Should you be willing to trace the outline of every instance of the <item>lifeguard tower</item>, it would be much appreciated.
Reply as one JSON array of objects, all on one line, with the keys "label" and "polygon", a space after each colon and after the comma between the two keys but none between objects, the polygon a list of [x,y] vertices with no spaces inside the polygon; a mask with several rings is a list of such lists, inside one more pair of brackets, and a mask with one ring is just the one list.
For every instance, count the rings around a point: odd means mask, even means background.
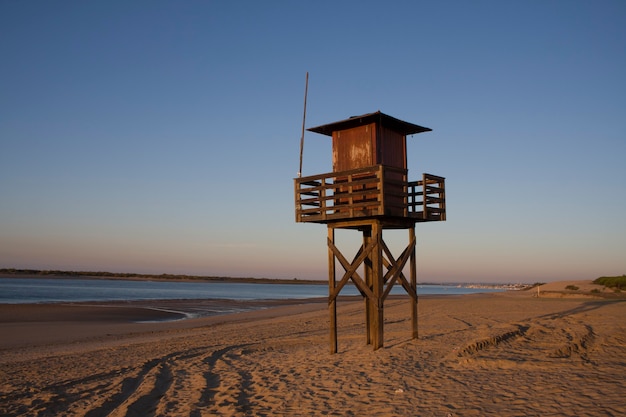
[{"label": "lifeguard tower", "polygon": [[[327,224],[330,331],[330,353],[337,353],[337,296],[350,279],[365,299],[367,341],[375,350],[383,346],[383,304],[395,284],[399,282],[410,296],[413,338],[418,338],[415,223],[446,220],[444,177],[423,174],[421,180],[408,181],[406,136],[431,131],[431,129],[396,119],[379,111],[312,128],[306,130],[332,137],[333,172],[303,177],[295,179],[295,206],[296,222]],[[335,245],[335,229],[349,229],[362,232],[364,242],[350,262]],[[383,232],[387,229],[408,229],[408,244],[399,257],[395,258],[383,240]],[[345,272],[337,279],[337,262]],[[409,279],[402,273],[408,263],[410,272]]]}]

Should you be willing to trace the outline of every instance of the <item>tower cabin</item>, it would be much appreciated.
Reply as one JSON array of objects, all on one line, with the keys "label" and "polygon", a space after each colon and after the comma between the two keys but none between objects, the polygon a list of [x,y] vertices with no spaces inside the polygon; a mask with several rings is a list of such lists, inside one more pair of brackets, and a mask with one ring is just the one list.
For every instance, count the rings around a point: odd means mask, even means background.
[{"label": "tower cabin", "polygon": [[395,223],[400,229],[416,222],[439,221],[445,220],[445,197],[444,178],[424,173],[421,180],[408,182],[406,136],[431,131],[431,129],[394,118],[379,111],[308,129],[306,130],[332,137],[332,162],[333,172],[295,179],[296,222],[328,223],[371,218],[384,219],[387,228],[392,228]]},{"label": "tower cabin", "polygon": [[[383,346],[383,304],[395,284],[400,283],[411,299],[412,337],[418,338],[417,318],[416,243],[415,224],[419,222],[442,221],[446,219],[444,178],[424,173],[420,180],[408,181],[406,136],[430,131],[431,129],[396,119],[379,111],[308,129],[313,132],[332,137],[332,160],[333,172],[303,177],[295,178],[295,196],[296,222],[308,222],[326,224],[328,229],[328,255],[330,338],[331,353],[337,353],[337,323],[336,310],[337,298],[342,288],[351,280],[365,299],[367,342],[377,349]],[[363,233],[363,244],[351,262],[345,257],[336,244],[335,229],[353,229]],[[396,259],[382,238],[384,229],[406,229],[409,233],[407,246]],[[336,276],[338,263],[345,272],[341,277]],[[409,279],[404,274],[404,269],[408,265],[410,272]]]}]

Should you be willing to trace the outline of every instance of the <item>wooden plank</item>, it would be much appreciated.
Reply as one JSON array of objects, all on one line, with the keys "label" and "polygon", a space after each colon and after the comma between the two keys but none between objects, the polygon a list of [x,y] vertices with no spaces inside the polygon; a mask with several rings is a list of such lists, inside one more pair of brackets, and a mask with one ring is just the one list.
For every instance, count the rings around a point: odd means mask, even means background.
[{"label": "wooden plank", "polygon": [[304,206],[321,207],[321,202],[320,204],[319,200],[313,199],[308,199],[304,200],[301,200],[300,205],[300,206]]},{"label": "wooden plank", "polygon": [[300,181],[299,183],[304,185],[316,187],[321,185],[321,182],[316,180],[311,180],[307,181]]},{"label": "wooden plank", "polygon": [[445,201],[443,198],[435,197],[430,197],[430,196],[426,198],[427,204],[441,204]]},{"label": "wooden plank", "polygon": [[[441,193],[444,189],[441,183],[440,183],[434,182],[436,183],[431,183],[427,184],[424,188],[427,192],[432,193]],[[430,184],[438,184],[435,186]]]},{"label": "wooden plank", "polygon": [[423,178],[426,179],[433,180],[441,182],[443,182],[445,181],[445,177],[437,176],[432,174],[424,173],[423,174]]}]

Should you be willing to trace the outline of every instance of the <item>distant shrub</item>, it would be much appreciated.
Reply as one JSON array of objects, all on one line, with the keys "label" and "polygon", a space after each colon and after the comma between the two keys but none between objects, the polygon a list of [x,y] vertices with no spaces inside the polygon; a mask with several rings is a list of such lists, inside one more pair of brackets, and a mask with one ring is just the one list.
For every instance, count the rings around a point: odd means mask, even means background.
[{"label": "distant shrub", "polygon": [[578,286],[574,285],[568,285],[564,288],[567,290],[577,291],[579,288]]},{"label": "distant shrub", "polygon": [[526,286],[522,289],[525,291],[533,289],[540,286],[544,285],[545,283],[540,282],[536,282],[536,283],[529,285]]},{"label": "distant shrub", "polygon": [[596,288],[596,289],[591,290],[591,293],[595,294],[599,294],[601,292],[600,290]]},{"label": "distant shrub", "polygon": [[610,288],[626,289],[626,274],[621,276],[607,277],[600,277],[593,281],[594,284],[603,285]]}]

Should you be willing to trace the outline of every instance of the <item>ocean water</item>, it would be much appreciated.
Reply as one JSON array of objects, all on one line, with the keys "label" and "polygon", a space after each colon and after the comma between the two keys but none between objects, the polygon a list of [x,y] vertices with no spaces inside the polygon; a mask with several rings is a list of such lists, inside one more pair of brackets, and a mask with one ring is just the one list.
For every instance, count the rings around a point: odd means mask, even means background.
[{"label": "ocean water", "polygon": [[[97,279],[33,278],[0,278],[0,303],[5,304],[64,302],[156,300],[189,299],[259,300],[301,299],[327,297],[329,287],[325,284],[275,284],[220,282],[205,282],[143,281]],[[418,295],[449,294],[454,295],[499,291],[492,289],[481,289],[442,285],[418,285]],[[341,290],[341,295],[358,295],[357,289],[352,285],[347,285]],[[405,294],[404,290],[398,283],[390,294]]]}]

